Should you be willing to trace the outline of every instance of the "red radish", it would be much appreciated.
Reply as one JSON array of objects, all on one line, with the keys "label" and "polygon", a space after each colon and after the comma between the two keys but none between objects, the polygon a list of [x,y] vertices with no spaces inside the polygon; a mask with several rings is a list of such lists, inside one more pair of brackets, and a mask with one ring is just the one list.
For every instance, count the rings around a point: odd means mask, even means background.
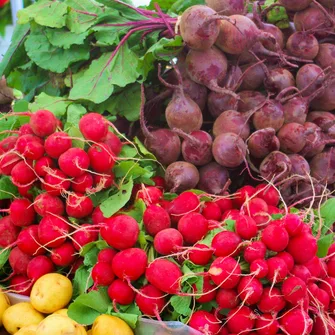
[{"label": "red radish", "polygon": [[326,291],[329,296],[331,300],[335,300],[335,278],[333,277],[327,277],[329,278],[325,278],[324,281],[319,284],[320,289]]},{"label": "red radish", "polygon": [[57,125],[57,119],[54,115],[54,114],[47,110],[39,110],[37,111],[31,115],[30,119],[29,124],[31,128],[36,135],[40,137],[45,137],[50,135],[56,131]]},{"label": "red radish", "polygon": [[242,239],[249,240],[257,235],[258,231],[257,225],[255,221],[250,217],[245,215],[240,215],[235,221],[235,230],[236,232]]},{"label": "red radish", "polygon": [[11,245],[16,241],[20,231],[19,227],[14,225],[12,221],[10,216],[6,216],[4,217],[0,217],[0,246],[1,248],[5,248]]},{"label": "red radish", "polygon": [[31,185],[37,178],[33,169],[30,162],[24,161],[19,161],[13,168],[11,172],[11,175],[12,183],[17,186],[22,187]]},{"label": "red radish", "polygon": [[256,318],[251,309],[245,306],[241,306],[243,307],[237,307],[229,311],[228,315],[227,316],[227,327],[231,333],[237,333],[235,334],[244,333],[245,331],[246,334],[251,331],[254,327]]},{"label": "red radish", "polygon": [[47,214],[49,215],[44,216],[40,222],[38,226],[38,236],[42,245],[53,248],[61,246],[65,242],[67,234],[69,233],[70,229],[69,225],[64,217],[57,217]]},{"label": "red radish", "polygon": [[145,275],[149,283],[153,285],[162,291],[169,294],[175,294],[180,292],[180,288],[182,276],[183,275],[179,267],[174,263],[168,260],[164,259],[156,259],[148,265]]},{"label": "red radish", "polygon": [[276,257],[278,257],[284,260],[288,268],[289,272],[293,269],[294,265],[294,260],[292,256],[287,252],[284,251],[277,254]]},{"label": "red radish", "polygon": [[304,299],[307,293],[307,288],[305,282],[301,279],[297,277],[287,277],[289,278],[285,279],[282,285],[282,292],[286,301],[287,301],[293,305],[298,305],[299,302]]},{"label": "red radish", "polygon": [[84,173],[84,174],[80,176],[73,179],[71,183],[71,187],[74,192],[81,193],[85,194],[85,193],[90,191],[90,190],[93,186],[94,182],[94,178],[93,178],[92,174],[88,173]]},{"label": "red radish", "polygon": [[88,197],[82,194],[78,193],[70,193],[68,197],[66,203],[66,212],[70,217],[79,218],[77,219],[83,218],[91,214],[93,210],[93,201]]},{"label": "red radish", "polygon": [[219,221],[222,215],[220,207],[216,202],[206,202],[204,205],[204,206],[201,213],[207,220],[214,220]]},{"label": "red radish", "polygon": [[326,311],[328,310],[330,303],[330,297],[326,291],[321,289],[318,289],[316,294],[311,302],[311,305],[315,305],[315,306],[320,308]]},{"label": "red radish", "polygon": [[18,247],[14,247],[10,252],[9,257],[9,263],[12,269],[14,274],[21,274],[26,275],[27,273],[27,267],[32,258],[32,257],[25,253],[21,251]]},{"label": "red radish", "polygon": [[119,279],[115,279],[108,288],[108,295],[112,301],[114,301],[119,304],[122,305],[128,305],[132,303],[134,301],[135,297],[135,293],[129,285],[125,282]]},{"label": "red radish", "polygon": [[256,330],[257,328],[257,334],[260,335],[276,335],[278,330],[279,330],[279,323],[275,317],[270,314],[264,314],[259,316],[256,320],[255,327]]},{"label": "red radish", "polygon": [[152,236],[155,236],[156,234],[164,229],[170,228],[171,224],[169,215],[165,209],[157,205],[149,205],[146,209],[143,215],[143,223],[147,232]]},{"label": "red radish", "polygon": [[[196,297],[196,301],[201,304],[208,303],[214,300],[215,300],[217,292],[216,288],[217,288],[215,284],[212,283],[209,277],[204,277],[203,282],[203,284],[198,297]],[[193,284],[192,287],[194,289],[194,293],[198,293],[197,287],[196,284]]]},{"label": "red radish", "polygon": [[259,279],[255,278],[247,277],[242,277],[238,285],[237,290],[239,294],[240,299],[246,304],[249,305],[253,305],[257,303],[260,299],[263,293],[263,286]]},{"label": "red radish", "polygon": [[[96,186],[97,190],[109,188],[113,185],[114,181],[114,175],[111,171],[110,173],[101,175],[94,175],[94,183]],[[86,190],[87,192],[87,188],[86,186]]]},{"label": "red radish", "polygon": [[100,114],[96,113],[90,113],[83,115],[79,122],[79,128],[84,137],[88,140],[90,140],[96,142],[101,142],[105,140],[107,136],[108,132],[108,123],[106,119]]},{"label": "red radish", "polygon": [[265,244],[261,241],[254,241],[256,242],[252,242],[245,248],[244,253],[244,259],[249,263],[250,263],[257,259],[264,259],[266,254],[266,248]]},{"label": "red radish", "polygon": [[220,288],[218,291],[215,299],[220,309],[232,309],[238,306],[240,301],[237,291],[234,289],[226,289]]},{"label": "red radish", "polygon": [[180,21],[180,33],[185,43],[190,49],[199,50],[205,50],[210,48],[214,45],[215,41],[218,36],[219,32],[219,27],[218,23],[219,17],[217,20],[213,20],[211,18],[215,19],[216,11],[207,6],[201,5],[196,5],[188,8],[182,15]]},{"label": "red radish", "polygon": [[328,260],[327,265],[327,272],[329,276],[334,277],[335,277],[335,257],[333,256]]},{"label": "red radish", "polygon": [[235,208],[240,209],[244,203],[248,200],[255,194],[256,190],[254,187],[247,185],[238,190],[233,200],[233,204]]},{"label": "red radish", "polygon": [[194,329],[197,330],[202,333],[214,334],[218,333],[221,327],[220,323],[214,315],[206,311],[201,310],[197,310],[199,311],[194,312],[191,317],[189,321],[189,326]]},{"label": "red radish", "polygon": [[214,260],[209,269],[208,273],[210,274],[211,278],[214,283],[222,288],[230,289],[236,287],[240,279],[241,272],[241,268],[238,262],[234,258],[230,257],[219,257]]},{"label": "red radish", "polygon": [[140,289],[135,298],[135,302],[139,308],[141,312],[145,315],[153,317],[158,316],[163,309],[166,304],[166,300],[164,296],[164,293],[154,286],[149,284]]},{"label": "red radish", "polygon": [[76,250],[73,245],[70,241],[66,241],[66,242],[59,246],[51,250],[51,259],[54,264],[58,266],[66,267],[69,266],[74,263],[75,260],[77,256],[76,255]]},{"label": "red radish", "polygon": [[319,257],[315,256],[309,261],[305,263],[304,264],[310,272],[313,277],[320,277],[321,273],[322,265],[321,266],[321,261]]},{"label": "red radish", "polygon": [[188,213],[181,218],[178,223],[178,229],[181,233],[186,243],[193,244],[197,242],[203,238],[207,234],[208,230],[208,221],[201,214],[197,213]]},{"label": "red radish", "polygon": [[302,265],[295,265],[292,270],[291,272],[292,274],[293,275],[301,279],[306,283],[308,282],[308,281],[311,277],[312,276],[310,272],[307,268],[306,266]]},{"label": "red radish", "polygon": [[[112,268],[115,275],[121,279],[137,280],[139,278],[144,274],[147,266],[147,256],[144,250],[137,248],[131,248],[121,251],[115,255],[112,261]],[[133,265],[136,264],[136,267]]]},{"label": "red radish", "polygon": [[244,208],[244,213],[254,219],[258,227],[263,227],[269,222],[270,218],[269,214],[268,213],[268,206],[266,202],[262,199],[257,197],[252,199],[245,203]]},{"label": "red radish", "polygon": [[61,199],[58,197],[53,196],[47,193],[43,193],[38,195],[35,199],[34,204],[34,209],[38,215],[39,215],[43,217],[48,214],[53,214],[57,216],[59,216],[63,215],[65,211],[65,207]]},{"label": "red radish", "polygon": [[272,186],[264,184],[261,184],[256,187],[257,197],[261,198],[262,199],[270,206],[274,206],[274,207],[278,206],[280,199],[279,192]]},{"label": "red radish", "polygon": [[236,209],[233,209],[229,210],[223,213],[221,220],[223,221],[230,220],[234,220],[240,215],[240,211]]},{"label": "red radish", "polygon": [[223,231],[217,234],[216,234],[212,241],[211,245],[214,250],[214,252],[215,256],[219,257],[223,257],[228,256],[234,257],[238,255],[240,251],[240,245],[242,241],[240,237],[235,233],[230,231]]},{"label": "red radish", "polygon": [[58,163],[60,168],[67,176],[72,177],[78,177],[85,173],[85,170],[87,170],[90,164],[90,159],[87,153],[83,149],[77,148],[70,148],[59,156]]},{"label": "red radish", "polygon": [[328,316],[326,320],[320,316],[316,316],[313,323],[313,328],[311,333],[309,334],[314,335],[334,335],[335,323],[334,319],[330,317],[330,319]]},{"label": "red radish", "polygon": [[286,264],[284,260],[278,257],[272,257],[268,259],[267,258],[268,270],[267,279],[271,282],[278,283],[283,281],[286,277],[288,273],[288,269]]},{"label": "red radish", "polygon": [[15,148],[16,143],[19,138],[20,137],[26,134],[23,134],[18,137],[16,136],[9,136],[0,141],[0,149],[1,149],[5,152],[7,152]]},{"label": "red radish", "polygon": [[159,188],[151,186],[149,186],[144,188],[138,192],[137,197],[138,199],[142,199],[146,204],[157,204],[161,199],[163,195],[163,193]]},{"label": "red radish", "polygon": [[278,313],[285,308],[286,303],[284,298],[282,294],[279,289],[275,287],[271,288],[269,287],[265,287],[263,291],[263,294],[260,300],[257,305],[258,309],[263,313]]},{"label": "red radish", "polygon": [[233,208],[233,204],[231,199],[223,198],[222,199],[216,200],[215,203],[219,205],[220,208],[222,213]]},{"label": "red radish", "polygon": [[22,230],[19,235],[17,241],[17,245],[21,251],[29,255],[34,256],[41,255],[45,253],[46,252],[41,243],[38,237],[38,225],[30,225],[30,226]]},{"label": "red radish", "polygon": [[36,215],[33,204],[28,200],[26,199],[15,199],[11,204],[9,208],[10,216],[12,223],[17,226],[24,227],[22,226],[27,226],[33,223],[34,223],[35,217]]},{"label": "red radish", "polygon": [[304,224],[298,216],[294,214],[287,214],[283,219],[285,229],[286,229],[288,233],[291,237],[294,236],[299,235],[302,230]]},{"label": "red radish", "polygon": [[289,236],[287,232],[284,227],[274,224],[270,224],[263,230],[262,235],[262,241],[266,246],[269,250],[277,252],[283,251],[287,246],[289,242]]},{"label": "red radish", "polygon": [[100,206],[97,206],[93,211],[91,216],[92,218],[92,224],[94,225],[98,225],[104,222],[106,219],[103,214],[103,213],[100,208]]},{"label": "red radish", "polygon": [[118,154],[119,155],[122,149],[122,143],[120,139],[114,133],[110,131],[108,131],[105,140],[102,142],[105,143],[117,157]]},{"label": "red radish", "polygon": [[127,249],[132,247],[136,244],[140,231],[139,226],[136,220],[130,216],[126,215],[119,215],[105,220],[104,225],[100,228],[100,233],[103,239],[112,247],[116,249],[122,250]]},{"label": "red radish", "polygon": [[155,176],[150,179],[155,183],[155,186],[161,188],[161,189],[165,189],[165,179],[163,177],[159,176]]},{"label": "red radish", "polygon": [[170,214],[172,221],[177,222],[186,214],[192,212],[197,212],[200,206],[200,202],[198,196],[191,192],[182,192],[178,197],[171,201],[170,205],[168,209],[168,213]]},{"label": "red radish", "polygon": [[55,132],[48,137],[45,142],[44,145],[45,150],[48,156],[52,157],[50,158],[58,159],[60,156],[62,154],[68,150],[72,147],[72,141],[70,137],[67,133],[63,132]]},{"label": "red radish", "polygon": [[43,156],[35,162],[34,169],[36,173],[39,177],[45,177],[47,174],[49,169],[54,169],[55,167],[54,161],[49,157],[47,156]]},{"label": "red radish", "polygon": [[32,185],[28,186],[17,186],[18,191],[20,195],[21,196],[30,200],[33,200],[33,196],[32,192],[31,192],[34,185],[33,183]]},{"label": "red radish", "polygon": [[206,245],[197,243],[191,249],[190,247],[189,256],[189,260],[195,264],[198,265],[205,265],[209,263],[211,259],[213,254],[213,250],[211,249]]},{"label": "red radish", "polygon": [[164,255],[169,255],[178,252],[179,250],[183,245],[183,235],[176,229],[172,228],[169,228],[162,230],[155,235],[153,243],[155,249],[159,254]]},{"label": "red radish", "polygon": [[302,264],[306,263],[309,261],[316,255],[317,251],[317,242],[315,238],[311,235],[309,234],[300,234],[290,239],[287,249],[288,252],[293,256],[295,263]]},{"label": "red radish", "polygon": [[280,320],[280,324],[286,334],[292,335],[296,335],[309,334],[312,329],[313,323],[313,321],[309,318],[308,314],[303,311],[299,308],[293,310],[291,310],[285,313]]},{"label": "red radish", "polygon": [[7,153],[0,155],[0,171],[3,175],[7,175],[10,176],[11,172],[14,167],[21,159],[17,154],[13,152],[8,152],[10,153]]},{"label": "red radish", "polygon": [[50,258],[44,255],[40,255],[40,256],[35,257],[28,263],[27,270],[27,274],[28,278],[32,280],[34,282],[39,278],[48,273],[51,273],[55,271],[55,269],[54,265],[50,259]]},{"label": "red radish", "polygon": [[92,278],[95,285],[107,286],[111,284],[114,280],[115,276],[113,272],[111,264],[99,262],[94,265],[94,266],[92,270]]},{"label": "red radish", "polygon": [[112,262],[115,256],[118,252],[115,250],[111,248],[107,248],[102,250],[98,253],[98,259],[97,257],[98,262],[103,262],[112,264]]},{"label": "red radish", "polygon": [[89,157],[92,169],[96,172],[101,173],[106,173],[110,172],[114,165],[116,160],[114,155],[113,153],[107,144],[101,143],[96,143],[91,146],[87,152]]},{"label": "red radish", "polygon": [[262,259],[257,259],[253,261],[252,261],[250,265],[250,272],[255,275],[255,278],[261,279],[266,277],[268,273],[268,265],[266,260]]},{"label": "red radish", "polygon": [[32,135],[25,135],[21,137],[20,136],[16,143],[16,147],[17,151],[23,155],[26,159],[36,160],[42,157],[43,156],[45,151],[42,140],[36,136]]},{"label": "red radish", "polygon": [[96,228],[92,227],[92,225],[90,224],[82,224],[78,230],[73,234],[73,244],[74,248],[78,251],[80,251],[83,246],[87,244],[98,240],[98,232]]},{"label": "red radish", "polygon": [[24,275],[14,275],[10,280],[10,285],[11,289],[14,293],[29,297],[32,287],[31,283],[28,277]]},{"label": "red radish", "polygon": [[43,187],[48,193],[52,195],[57,196],[61,195],[62,193],[70,188],[71,183],[67,176],[60,170],[56,169],[53,169],[53,170],[47,173],[44,179],[43,186]]}]

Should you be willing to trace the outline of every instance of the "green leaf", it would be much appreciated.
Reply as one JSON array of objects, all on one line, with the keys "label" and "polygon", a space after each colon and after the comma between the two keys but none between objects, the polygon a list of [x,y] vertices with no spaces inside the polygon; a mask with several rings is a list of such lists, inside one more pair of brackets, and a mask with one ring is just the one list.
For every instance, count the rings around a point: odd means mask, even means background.
[{"label": "green leaf", "polygon": [[330,198],[332,199],[327,200],[321,207],[320,211],[323,222],[322,234],[324,235],[325,233],[329,231],[335,221],[335,198]]},{"label": "green leaf", "polygon": [[141,222],[143,219],[143,215],[146,209],[146,206],[143,200],[140,199],[136,201],[133,208],[129,211],[123,212],[126,214],[134,218],[137,222]]},{"label": "green leaf", "polygon": [[110,114],[115,115],[123,116],[129,121],[137,121],[139,118],[141,102],[141,87],[139,83],[129,85],[123,90],[118,94],[112,95],[108,100],[106,106],[106,110],[110,112]]},{"label": "green leaf", "polygon": [[18,191],[16,186],[12,184],[11,179],[9,176],[1,176],[0,179],[0,200],[8,199],[12,199],[14,197],[18,195]]},{"label": "green leaf", "polygon": [[216,229],[210,230],[209,232],[204,239],[199,242],[199,243],[204,244],[208,246],[211,246],[212,241],[215,236],[219,233],[223,231],[222,229],[218,228]]},{"label": "green leaf", "polygon": [[83,267],[80,267],[75,273],[75,275],[72,281],[73,285],[73,298],[75,298],[82,294],[86,293],[87,289],[91,287],[93,285],[93,281],[91,277],[90,272],[87,268]]},{"label": "green leaf", "polygon": [[80,295],[69,307],[68,312],[68,316],[80,324],[89,325],[93,323],[97,316],[108,313],[107,312],[110,304],[110,300],[107,294],[106,289],[100,288],[99,291],[91,291],[87,293]]},{"label": "green leaf", "polygon": [[49,70],[56,73],[62,73],[67,70],[70,65],[78,61],[84,60],[88,60],[90,56],[89,49],[88,45],[73,46],[68,49],[59,48],[51,45],[45,33],[42,29],[35,29],[33,33],[30,34],[25,42],[25,46],[27,54],[31,59],[34,62],[40,67],[46,70]]},{"label": "green leaf", "polygon": [[190,307],[192,300],[191,296],[176,296],[176,295],[171,297],[170,302],[175,311],[179,314],[185,316],[190,316],[192,312],[191,308]]},{"label": "green leaf", "polygon": [[133,185],[133,181],[131,178],[128,182],[123,184],[120,188],[118,192],[110,197],[102,203],[100,207],[103,214],[106,218],[110,217],[118,211],[125,206],[130,199],[132,192]]},{"label": "green leaf", "polygon": [[[70,136],[74,138],[79,138],[77,139],[72,139],[72,146],[78,148],[84,149],[85,145],[84,137],[83,136],[78,126],[72,125],[67,131]],[[80,140],[81,139],[83,140]]]},{"label": "green leaf", "polygon": [[149,159],[155,160],[155,161],[157,160],[155,156],[150,152],[148,151],[144,145],[138,138],[139,137],[135,137],[134,140],[134,142],[138,148],[141,154],[145,157]]},{"label": "green leaf", "polygon": [[322,237],[317,241],[318,249],[317,256],[321,258],[327,256],[328,251],[330,247],[334,242],[334,233],[330,233],[332,234],[328,234]]},{"label": "green leaf", "polygon": [[110,313],[110,315],[118,317],[124,321],[133,329],[135,329],[136,328],[139,316],[137,314],[121,313]]},{"label": "green leaf", "polygon": [[114,172],[116,177],[119,178],[126,176],[131,176],[133,180],[134,180],[140,177],[150,178],[153,174],[153,173],[142,167],[135,161],[131,161],[124,160],[116,166],[114,168]]},{"label": "green leaf", "polygon": [[80,120],[83,115],[87,113],[87,112],[86,108],[79,104],[71,104],[67,109],[67,116],[66,125],[78,125]]},{"label": "green leaf", "polygon": [[98,252],[99,254],[99,249],[95,246],[92,248],[84,254],[84,251],[81,252],[82,255],[84,255],[84,265],[90,267],[94,266],[97,262]]},{"label": "green leaf", "polygon": [[67,107],[72,103],[71,101],[64,97],[58,97],[50,96],[44,93],[39,94],[36,98],[35,96],[35,100],[33,103],[29,104],[29,107],[30,111],[35,112],[40,109],[46,109],[54,113],[57,118],[61,118],[66,112],[67,111]]},{"label": "green leaf", "polygon": [[195,5],[205,5],[205,1],[203,0],[176,0],[169,9],[168,12],[169,14],[173,13],[180,14],[182,13],[188,8]]},{"label": "green leaf", "polygon": [[6,263],[7,263],[11,249],[0,249],[0,268],[1,270]]},{"label": "green leaf", "polygon": [[16,67],[22,64],[26,63],[26,54],[24,44],[26,37],[30,31],[30,27],[28,23],[24,25],[16,25],[12,36],[11,43],[6,53],[0,63],[0,79],[4,75],[7,77],[10,72]]},{"label": "green leaf", "polygon": [[40,25],[55,28],[60,28],[64,26],[66,22],[67,6],[62,2],[55,0],[56,1],[44,0],[40,0],[22,10],[17,13],[18,21],[19,24],[25,24],[33,20]]},{"label": "green leaf", "polygon": [[84,44],[85,39],[89,35],[89,31],[82,32],[77,34],[67,30],[67,29],[63,28],[61,29],[46,29],[45,32],[49,42],[54,46],[61,48],[68,49],[73,45],[79,45]]},{"label": "green leaf", "polygon": [[143,57],[141,57],[138,66],[141,71],[142,71],[144,79],[146,79],[148,75],[151,70],[155,69],[155,60],[162,60],[169,61],[179,53],[183,47],[183,42],[181,36],[177,36],[173,39],[162,38],[151,47],[147,51]]},{"label": "green leaf", "polygon": [[235,232],[235,225],[236,221],[234,220],[229,219],[224,221],[225,225],[225,229],[232,232]]}]

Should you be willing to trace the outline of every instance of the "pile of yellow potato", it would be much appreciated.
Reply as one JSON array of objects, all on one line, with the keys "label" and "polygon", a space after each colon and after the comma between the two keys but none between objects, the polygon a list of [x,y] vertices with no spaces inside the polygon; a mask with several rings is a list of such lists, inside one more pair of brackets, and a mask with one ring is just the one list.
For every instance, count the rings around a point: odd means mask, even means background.
[{"label": "pile of yellow potato", "polygon": [[43,276],[36,281],[32,289],[30,296],[30,302],[21,302],[11,306],[8,298],[5,294],[0,292],[0,326],[3,326],[9,334],[20,335],[120,335],[134,335],[130,327],[122,320],[116,317],[108,315],[102,315],[96,318],[90,331],[67,316],[67,307],[72,297],[73,290],[71,281],[65,276],[55,273],[51,273]]}]

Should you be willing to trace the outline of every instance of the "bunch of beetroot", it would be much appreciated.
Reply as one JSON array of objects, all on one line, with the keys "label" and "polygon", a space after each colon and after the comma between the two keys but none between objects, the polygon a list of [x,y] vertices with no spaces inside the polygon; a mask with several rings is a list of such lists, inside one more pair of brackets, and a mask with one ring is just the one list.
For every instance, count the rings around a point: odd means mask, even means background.
[{"label": "bunch of beetroot", "polygon": [[[116,313],[121,306],[136,303],[143,315],[162,320],[170,313],[169,303],[172,296],[192,297],[192,311],[187,324],[206,335],[223,334],[295,335],[312,334],[333,334],[335,327],[333,316],[333,306],[335,283],[333,268],[333,245],[329,251],[329,256],[322,260],[317,257],[317,240],[311,233],[311,223],[305,223],[298,214],[288,214],[278,208],[279,195],[275,188],[262,184],[256,188],[249,186],[241,188],[232,200],[229,196],[201,201],[200,196],[188,191],[182,193],[171,201],[164,200],[158,187],[145,187],[138,196],[147,203],[143,218],[144,231],[152,237],[156,258],[152,259],[139,247],[138,240],[140,232],[139,226],[135,219],[125,213],[115,215],[107,219],[101,218],[102,224],[99,235],[112,247],[99,251],[98,262],[92,269],[93,289],[108,285],[108,293]],[[204,272],[191,274],[204,279],[200,289],[193,283],[191,291],[186,281],[190,273],[184,272],[184,264],[204,267]],[[212,309],[205,308],[208,303],[212,303]],[[281,219],[272,219],[274,214]]]},{"label": "bunch of beetroot", "polygon": [[[174,192],[181,192],[196,187],[213,194],[222,194],[230,173],[233,179],[235,169],[240,171],[246,167],[253,179],[261,177],[268,180],[273,180],[282,191],[287,203],[300,202],[304,204],[327,192],[327,187],[331,190],[335,181],[335,163],[333,150],[335,117],[332,112],[335,108],[334,37],[335,18],[333,1],[278,1],[273,7],[284,6],[292,20],[290,28],[282,30],[264,20],[269,9],[263,11],[256,1],[252,13],[246,13],[242,0],[208,1],[207,6],[199,5],[190,7],[181,15],[178,30],[186,45],[173,68],[161,76],[159,71],[158,78],[162,83],[163,93],[153,97],[149,87],[147,93],[146,111],[151,116],[153,110],[160,111],[162,104],[156,103],[170,97],[166,102],[165,117],[168,127],[148,130],[142,116],[141,125],[146,145],[166,167],[166,180],[168,189]],[[216,179],[212,184],[209,179]]]},{"label": "bunch of beetroot", "polygon": [[[82,246],[98,239],[99,222],[94,222],[94,204],[89,196],[114,185],[114,176],[112,170],[123,145],[116,135],[110,131],[108,122],[101,114],[89,113],[82,117],[78,127],[85,138],[72,138],[64,131],[58,119],[49,110],[40,110],[35,113],[24,113],[30,117],[29,123],[22,125],[18,131],[0,142],[0,174],[8,176],[17,187],[21,197],[11,201],[8,208],[4,208],[0,211],[7,215],[0,218],[0,248],[6,248],[2,252],[10,249],[9,262],[11,269],[8,279],[10,279],[10,290],[28,295],[31,288],[31,283],[42,275],[60,268],[74,267],[74,271],[80,264],[78,257]],[[79,139],[83,145],[79,148],[72,145]]]}]

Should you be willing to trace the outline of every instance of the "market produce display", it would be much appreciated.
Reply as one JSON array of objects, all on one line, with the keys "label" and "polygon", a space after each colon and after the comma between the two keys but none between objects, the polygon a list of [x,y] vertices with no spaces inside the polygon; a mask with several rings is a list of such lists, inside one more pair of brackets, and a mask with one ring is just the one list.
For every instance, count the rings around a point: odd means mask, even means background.
[{"label": "market produce display", "polygon": [[[31,300],[11,307],[1,294],[0,314],[4,327],[10,334],[137,335],[188,334],[328,335],[335,333],[334,296],[335,285],[334,202],[332,195],[335,180],[334,129],[334,1],[211,1],[156,1],[145,7],[136,8],[128,1],[84,0],[80,2],[40,0],[20,12],[11,46],[0,64],[3,92],[10,92],[6,112],[0,115],[0,282],[4,293],[17,293]],[[141,324],[147,319],[157,320],[154,328]],[[175,320],[189,326],[173,330]],[[25,321],[13,317],[22,314],[30,315]]]}]

